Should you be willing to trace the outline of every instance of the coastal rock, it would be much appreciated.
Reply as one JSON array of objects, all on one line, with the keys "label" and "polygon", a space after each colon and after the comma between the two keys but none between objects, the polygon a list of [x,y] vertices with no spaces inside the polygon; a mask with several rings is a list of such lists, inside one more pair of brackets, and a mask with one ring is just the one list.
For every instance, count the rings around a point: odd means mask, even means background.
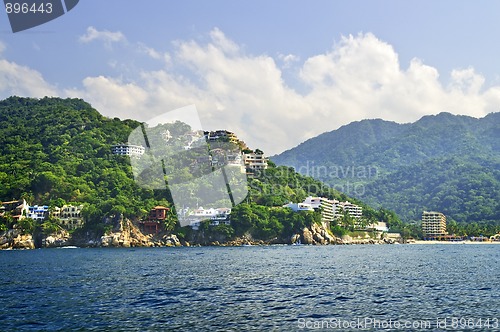
[{"label": "coastal rock", "polygon": [[336,237],[332,235],[327,232],[324,232],[323,237],[324,237],[326,242],[329,244],[335,244],[337,243],[337,239]]},{"label": "coastal rock", "polygon": [[11,229],[4,232],[0,233],[0,249],[11,249],[13,244],[14,238],[18,236],[21,232],[19,230],[15,229]]},{"label": "coastal rock", "polygon": [[104,247],[108,247],[111,246],[113,240],[113,236],[107,235],[103,235],[100,240],[100,246]]},{"label": "coastal rock", "polygon": [[[168,245],[169,242],[167,238],[163,242],[159,240],[154,242],[152,235],[144,235],[129,219],[120,219],[113,229],[114,231],[102,236],[96,245],[103,247],[150,247]],[[175,236],[169,238],[173,246],[181,246],[179,239]]]},{"label": "coastal rock", "polygon": [[301,235],[299,234],[295,234],[291,237],[290,242],[291,244],[295,244],[299,243],[300,239],[301,239]]},{"label": "coastal rock", "polygon": [[183,246],[182,245],[180,241],[176,235],[172,234],[165,238],[166,246],[172,247],[176,246],[175,247]]},{"label": "coastal rock", "polygon": [[351,239],[353,238],[348,235],[343,235],[341,239],[343,244],[351,244],[353,240]]},{"label": "coastal rock", "polygon": [[165,241],[167,247],[180,247],[182,246],[181,242],[178,237],[174,234],[164,237]]},{"label": "coastal rock", "polygon": [[314,242],[313,235],[311,231],[306,227],[303,229],[302,238],[302,243],[305,244],[313,244]]},{"label": "coastal rock", "polygon": [[49,248],[62,247],[70,245],[70,234],[65,230],[61,230],[57,232],[52,234],[42,239],[42,247],[47,248]]},{"label": "coastal rock", "polygon": [[316,242],[318,244],[322,244],[322,245],[326,244],[325,239],[318,233],[314,233],[313,238]]},{"label": "coastal rock", "polygon": [[30,234],[25,234],[23,235],[19,235],[13,239],[12,249],[34,249],[35,247],[34,241],[32,235]]}]

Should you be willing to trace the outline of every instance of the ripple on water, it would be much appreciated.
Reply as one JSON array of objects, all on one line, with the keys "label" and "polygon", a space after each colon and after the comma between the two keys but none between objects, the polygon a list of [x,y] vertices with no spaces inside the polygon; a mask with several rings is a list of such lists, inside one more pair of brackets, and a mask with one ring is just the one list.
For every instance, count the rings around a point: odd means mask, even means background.
[{"label": "ripple on water", "polygon": [[291,247],[274,247],[220,248],[165,248],[122,250],[88,249],[20,251],[0,252],[0,265],[6,268],[0,274],[0,330],[91,330],[185,330],[296,330],[298,318],[316,319],[335,318],[350,319],[369,315],[381,319],[409,319],[436,318],[440,316],[499,317],[500,279],[496,276],[500,263],[498,250],[492,246],[387,246]]}]

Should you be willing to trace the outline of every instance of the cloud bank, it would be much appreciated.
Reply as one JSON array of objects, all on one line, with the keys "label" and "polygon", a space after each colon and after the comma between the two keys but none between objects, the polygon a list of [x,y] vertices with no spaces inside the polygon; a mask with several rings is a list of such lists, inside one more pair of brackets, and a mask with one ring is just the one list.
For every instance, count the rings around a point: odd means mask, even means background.
[{"label": "cloud bank", "polygon": [[[394,48],[370,33],[344,36],[329,51],[303,59],[293,54],[283,55],[250,54],[240,45],[226,37],[220,29],[213,29],[205,41],[183,40],[174,42],[170,53],[160,52],[141,43],[129,43],[130,53],[140,51],[159,63],[156,70],[141,70],[130,76],[96,76],[83,78],[81,87],[60,90],[58,95],[84,98],[105,115],[146,120],[162,113],[194,103],[200,113],[203,126],[207,129],[227,129],[235,132],[253,148],[259,148],[270,154],[278,153],[323,132],[332,130],[350,122],[366,118],[380,118],[401,122],[415,121],[423,115],[447,112],[481,117],[500,108],[500,86],[484,87],[484,77],[474,71],[473,67],[453,70],[446,86],[441,83],[438,70],[414,58],[407,68],[402,68]],[[7,91],[17,91],[38,97],[46,93],[54,94],[54,88],[44,81],[40,73],[25,67],[24,79],[5,85],[6,75],[13,75],[15,63],[2,60],[0,64],[0,90],[4,96]],[[125,41],[125,36],[119,32],[99,32],[90,26],[82,41],[86,42],[99,39],[105,43]],[[298,84],[294,87],[283,78],[291,75]],[[29,89],[25,85],[38,86]]]}]

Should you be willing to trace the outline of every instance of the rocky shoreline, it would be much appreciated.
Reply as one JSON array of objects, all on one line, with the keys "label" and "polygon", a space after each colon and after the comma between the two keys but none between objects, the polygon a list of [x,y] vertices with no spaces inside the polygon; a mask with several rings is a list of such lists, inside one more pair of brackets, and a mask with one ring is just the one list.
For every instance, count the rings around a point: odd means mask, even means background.
[{"label": "rocky shoreline", "polygon": [[53,248],[72,246],[81,247],[123,248],[136,247],[176,247],[203,246],[257,246],[281,244],[286,245],[341,245],[364,244],[392,244],[397,242],[392,239],[354,238],[348,236],[336,237],[327,230],[324,225],[316,224],[304,228],[301,233],[294,234],[289,240],[275,239],[268,241],[253,239],[250,234],[227,241],[215,241],[200,243],[193,243],[180,239],[175,234],[163,235],[145,235],[129,220],[118,220],[111,231],[99,237],[86,236],[74,238],[65,229],[52,234],[35,237],[30,234],[24,234],[19,230],[13,229],[0,233],[0,249],[20,249]]}]

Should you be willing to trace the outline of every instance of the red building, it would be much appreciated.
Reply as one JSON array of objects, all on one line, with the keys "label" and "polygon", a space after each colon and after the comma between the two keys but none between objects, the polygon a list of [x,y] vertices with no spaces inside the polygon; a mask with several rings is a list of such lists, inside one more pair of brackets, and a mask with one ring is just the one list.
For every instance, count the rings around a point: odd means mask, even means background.
[{"label": "red building", "polygon": [[139,223],[143,226],[143,232],[146,234],[158,234],[161,228],[161,221],[167,220],[167,212],[171,209],[161,206],[155,206],[150,212],[148,219]]},{"label": "red building", "polygon": [[171,209],[161,206],[156,206],[150,211],[149,220],[165,220],[167,217],[167,212]]}]

